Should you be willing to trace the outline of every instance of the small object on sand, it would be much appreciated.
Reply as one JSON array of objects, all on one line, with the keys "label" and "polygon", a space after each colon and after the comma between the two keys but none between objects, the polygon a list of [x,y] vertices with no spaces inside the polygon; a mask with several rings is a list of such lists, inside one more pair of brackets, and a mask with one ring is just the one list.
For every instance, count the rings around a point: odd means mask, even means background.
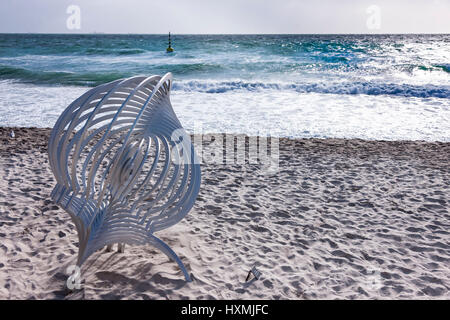
[{"label": "small object on sand", "polygon": [[27,227],[22,231],[22,235],[23,235],[27,234],[32,235],[31,231],[29,227]]},{"label": "small object on sand", "polygon": [[251,275],[253,274],[254,278],[255,277],[258,281],[261,275],[261,272],[259,270],[258,271],[254,265],[251,270],[249,272],[245,281],[245,282],[249,281]]},{"label": "small object on sand", "polygon": [[15,135],[14,130],[11,130],[10,135],[11,138],[15,138]]}]

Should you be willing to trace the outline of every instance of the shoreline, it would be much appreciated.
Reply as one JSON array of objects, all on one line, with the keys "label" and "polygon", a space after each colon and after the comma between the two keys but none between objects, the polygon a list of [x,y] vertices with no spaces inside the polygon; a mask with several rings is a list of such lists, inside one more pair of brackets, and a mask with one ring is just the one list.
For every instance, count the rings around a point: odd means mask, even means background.
[{"label": "shoreline", "polygon": [[[450,299],[450,292],[450,205],[450,142],[400,141],[386,141],[351,139],[279,139],[279,172],[269,175],[257,164],[202,164],[202,184],[195,206],[180,223],[157,234],[180,256],[195,280],[185,284],[180,270],[159,251],[151,247],[126,246],[125,254],[100,252],[93,254],[82,267],[83,289],[71,294],[64,290],[67,267],[75,262],[77,251],[76,230],[67,213],[57,207],[49,198],[55,180],[48,165],[47,144],[50,128],[32,128],[0,127],[0,254],[0,299],[305,299]],[[262,272],[260,280],[244,283],[248,272],[254,264]],[[15,130],[15,139],[8,136],[11,130]]]},{"label": "shoreline", "polygon": [[[440,141],[438,140],[432,141],[420,139],[416,140],[398,140],[376,139],[350,138],[346,138],[328,137],[324,138],[314,137],[287,137],[285,136],[277,137],[273,137],[282,140],[292,140],[307,141],[337,141],[335,142],[344,141],[349,141],[372,142],[376,143],[377,142],[391,144],[404,144],[413,143],[425,144],[450,145],[450,141]],[[16,126],[0,126],[0,138],[4,137],[5,133],[8,133],[12,130],[20,132],[23,131],[28,132],[29,130],[34,131],[40,134],[49,134],[52,129],[51,127],[36,127],[32,126],[28,127]],[[250,135],[243,133],[235,133],[237,132],[229,133],[212,132],[208,132],[201,135],[207,136],[224,135],[242,136],[249,137],[255,137],[254,135]],[[191,137],[200,134],[190,134]]]}]

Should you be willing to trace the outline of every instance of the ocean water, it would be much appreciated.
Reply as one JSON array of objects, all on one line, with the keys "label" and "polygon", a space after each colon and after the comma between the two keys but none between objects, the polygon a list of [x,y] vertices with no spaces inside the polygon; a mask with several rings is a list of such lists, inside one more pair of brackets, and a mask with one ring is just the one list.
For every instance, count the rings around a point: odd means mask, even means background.
[{"label": "ocean water", "polygon": [[141,74],[148,75],[172,72],[174,76],[172,103],[181,121],[188,131],[240,133],[291,137],[354,138],[385,140],[409,140],[450,141],[450,35],[173,35],[172,42],[175,52],[167,55],[167,35],[72,35],[0,34],[0,126],[25,126],[50,127],[68,104],[91,87],[120,78]]}]

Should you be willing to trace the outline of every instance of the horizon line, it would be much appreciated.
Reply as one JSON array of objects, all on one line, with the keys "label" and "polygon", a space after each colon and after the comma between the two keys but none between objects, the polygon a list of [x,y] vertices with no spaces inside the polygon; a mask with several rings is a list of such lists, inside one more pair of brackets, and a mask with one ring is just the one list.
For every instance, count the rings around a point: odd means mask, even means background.
[{"label": "horizon line", "polygon": [[[401,33],[174,33],[170,31],[171,34],[180,35],[450,35],[450,33],[433,32],[429,33],[424,32],[422,33],[411,32]],[[170,32],[164,33],[118,33],[98,32],[95,31],[91,32],[80,33],[72,32],[0,32],[0,34],[15,34],[20,35],[24,34],[49,35],[166,35]]]}]

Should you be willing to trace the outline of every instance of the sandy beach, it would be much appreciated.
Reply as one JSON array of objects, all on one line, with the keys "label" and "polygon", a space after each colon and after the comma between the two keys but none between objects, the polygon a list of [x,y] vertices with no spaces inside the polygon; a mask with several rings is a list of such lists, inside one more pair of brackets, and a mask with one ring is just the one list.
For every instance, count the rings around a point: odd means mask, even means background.
[{"label": "sandy beach", "polygon": [[[50,129],[21,128],[0,128],[0,299],[412,299],[450,299],[450,277],[450,143],[411,141],[392,142],[336,139],[280,139],[279,172],[269,175],[258,165],[223,165],[206,163],[202,165],[202,186],[195,206],[183,221],[157,234],[179,255],[194,278],[194,282],[186,283],[176,264],[152,247],[127,246],[124,253],[100,251],[92,255],[82,267],[82,289],[74,292],[65,291],[66,269],[75,262],[78,248],[76,230],[67,213],[55,205],[49,197],[55,182],[47,159],[47,143]],[[248,272],[254,265],[261,273],[260,279],[245,282]],[[16,137],[9,137],[12,129]]]}]

